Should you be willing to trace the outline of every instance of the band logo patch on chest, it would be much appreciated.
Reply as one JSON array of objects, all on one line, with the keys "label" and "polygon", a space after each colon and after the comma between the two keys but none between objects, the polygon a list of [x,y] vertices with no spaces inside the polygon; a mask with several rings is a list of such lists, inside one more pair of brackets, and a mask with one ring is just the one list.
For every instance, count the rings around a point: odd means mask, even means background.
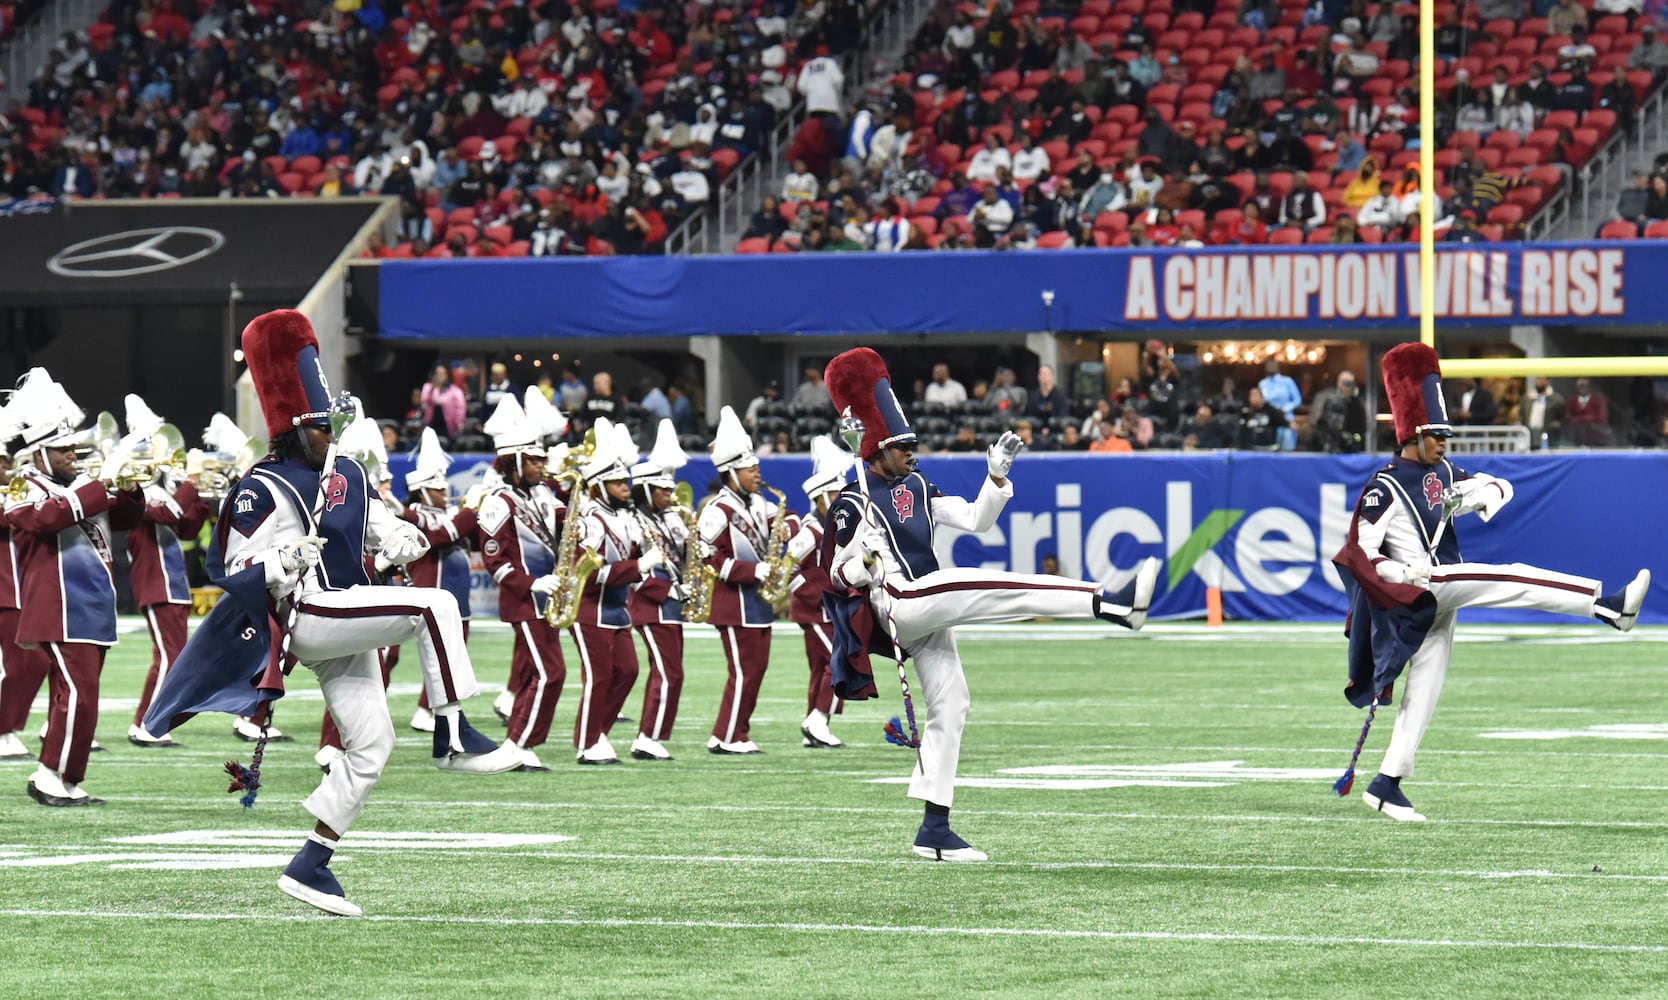
[{"label": "band logo patch on chest", "polygon": [[333,473],[328,482],[325,490],[324,509],[330,511],[346,502],[348,491],[348,483],[346,477],[340,473]]},{"label": "band logo patch on chest", "polygon": [[1440,478],[1433,472],[1429,472],[1424,478],[1422,484],[1423,492],[1429,508],[1435,508],[1441,504],[1444,488]]},{"label": "band logo patch on chest", "polygon": [[912,491],[904,483],[891,488],[890,495],[894,510],[900,522],[907,521],[914,513],[915,497]]}]

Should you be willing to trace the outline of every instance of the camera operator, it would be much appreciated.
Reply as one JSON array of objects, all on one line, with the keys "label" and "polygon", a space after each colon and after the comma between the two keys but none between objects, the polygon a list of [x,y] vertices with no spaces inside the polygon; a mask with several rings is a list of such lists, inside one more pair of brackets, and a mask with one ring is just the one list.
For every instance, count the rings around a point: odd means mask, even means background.
[{"label": "camera operator", "polygon": [[1339,374],[1335,388],[1321,392],[1312,411],[1314,413],[1312,446],[1315,450],[1333,453],[1356,453],[1363,450],[1366,425],[1366,413],[1358,394],[1355,376],[1349,370]]}]

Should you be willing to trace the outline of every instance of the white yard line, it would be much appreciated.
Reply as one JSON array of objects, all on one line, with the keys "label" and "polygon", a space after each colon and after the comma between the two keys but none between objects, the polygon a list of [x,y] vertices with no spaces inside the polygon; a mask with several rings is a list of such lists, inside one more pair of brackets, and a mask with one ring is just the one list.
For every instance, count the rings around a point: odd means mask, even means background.
[{"label": "white yard line", "polygon": [[[505,926],[527,926],[761,931],[770,930],[815,934],[890,934],[925,936],[1037,938],[1212,943],[1277,943],[1316,946],[1354,945],[1499,950],[1550,949],[1554,950],[1635,953],[1668,953],[1668,945],[1601,942],[1553,942],[1474,939],[1383,938],[1317,935],[1052,928],[978,927],[754,921],[682,920],[596,917],[471,917],[451,915],[372,915],[360,919],[374,923]],[[332,920],[324,915],[285,913],[183,913],[95,910],[0,909],[0,916],[75,919],[169,921],[262,921],[308,922]]]},{"label": "white yard line", "polygon": [[[371,800],[372,811],[382,807],[432,809],[620,810],[641,813],[671,812],[776,813],[789,812],[919,816],[919,810],[901,802],[899,806],[863,807],[758,803],[740,804],[677,804],[642,802],[623,803],[503,801],[495,800],[449,801],[429,798],[412,800],[377,797]],[[958,815],[973,817],[1047,818],[1101,820],[1159,821],[1181,823],[1204,823],[1214,826],[1231,823],[1383,823],[1353,802],[1342,803],[1337,815],[1317,816],[1274,814],[1168,814],[1137,812],[960,808]],[[1599,829],[1662,829],[1662,822],[1613,820],[1605,821],[1474,818],[1430,818],[1428,825],[1459,825]],[[119,802],[199,805],[236,801],[209,797],[124,796]]]}]

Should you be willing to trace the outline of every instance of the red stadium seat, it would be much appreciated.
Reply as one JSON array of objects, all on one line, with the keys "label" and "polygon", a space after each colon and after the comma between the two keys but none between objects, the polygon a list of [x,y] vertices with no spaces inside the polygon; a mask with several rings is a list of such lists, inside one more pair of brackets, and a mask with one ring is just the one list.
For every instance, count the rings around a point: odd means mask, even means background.
[{"label": "red stadium seat", "polygon": [[1646,226],[1644,233],[1644,238],[1657,239],[1668,239],[1668,220],[1658,220],[1650,223]]},{"label": "red stadium seat", "polygon": [[1294,228],[1271,229],[1268,234],[1268,242],[1272,245],[1301,245],[1304,240],[1304,235],[1301,230]]},{"label": "red stadium seat", "polygon": [[1037,240],[1037,247],[1044,249],[1055,249],[1068,247],[1072,242],[1070,236],[1063,232],[1049,232],[1041,235]]},{"label": "red stadium seat", "polygon": [[1637,226],[1631,222],[1618,220],[1607,223],[1599,230],[1600,239],[1634,239],[1638,237]]}]

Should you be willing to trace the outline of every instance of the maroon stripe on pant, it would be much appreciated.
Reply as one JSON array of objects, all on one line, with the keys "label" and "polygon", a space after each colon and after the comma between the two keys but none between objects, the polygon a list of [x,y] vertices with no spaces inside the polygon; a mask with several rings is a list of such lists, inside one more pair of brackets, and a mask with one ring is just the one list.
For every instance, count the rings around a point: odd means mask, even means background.
[{"label": "maroon stripe on pant", "polygon": [[1433,572],[1432,580],[1438,582],[1449,582],[1464,581],[1513,583],[1557,589],[1580,594],[1591,595],[1591,590],[1578,584],[1509,574],[1465,573],[1450,574]]},{"label": "maroon stripe on pant", "polygon": [[434,648],[447,702],[452,703],[458,700],[443,637],[431,609],[420,606],[370,606],[362,608],[330,608],[309,604],[304,601],[302,607],[307,613],[330,619],[356,619],[389,616],[421,617],[424,621]]},{"label": "maroon stripe on pant", "polygon": [[581,750],[592,747],[602,736],[607,735],[625,702],[638,675],[639,668],[630,628],[612,629],[597,625],[575,624],[569,632],[581,649],[581,668],[585,673],[581,696],[582,700],[575,722],[575,748]]},{"label": "maroon stripe on pant", "polygon": [[1083,593],[1092,593],[1095,588],[1090,584],[1059,585],[1006,582],[997,577],[982,581],[963,581],[940,584],[914,590],[902,590],[890,584],[885,585],[887,590],[894,598],[935,596],[947,593],[986,590],[1020,590]]},{"label": "maroon stripe on pant", "polygon": [[97,720],[99,684],[106,648],[85,643],[51,643],[42,643],[49,665],[48,682],[50,698],[47,730],[39,760],[42,764],[58,772],[64,781],[78,784],[85,778],[86,768]]},{"label": "maroon stripe on pant", "polygon": [[508,739],[524,748],[535,748],[546,741],[566,673],[557,630],[550,628],[541,619],[513,623],[515,639],[509,687],[514,699],[507,730]]},{"label": "maroon stripe on pant", "polygon": [[639,727],[640,732],[657,741],[669,739],[675,722],[684,679],[683,655],[684,649],[683,627],[676,625],[658,623],[635,626],[649,650],[645,663],[649,672],[645,682],[645,696]]},{"label": "maroon stripe on pant", "polygon": [[[333,747],[337,749],[344,749],[338,729],[330,712],[327,708],[324,713],[321,728],[320,747]],[[392,671],[398,658],[390,654],[399,647],[390,647],[377,650],[385,693],[388,688]]]},{"label": "maroon stripe on pant", "polygon": [[51,662],[42,648],[24,649],[15,644],[20,613],[18,609],[0,609],[0,734],[19,732],[25,727],[32,702],[46,681]]},{"label": "maroon stripe on pant", "polygon": [[768,627],[721,626],[717,626],[729,670],[712,735],[725,742],[746,741],[749,737],[749,723],[768,664],[772,630]]},{"label": "maroon stripe on pant", "polygon": [[134,717],[134,725],[141,725],[157,686],[163,675],[162,664],[172,665],[185,645],[187,637],[190,605],[164,603],[143,608],[148,620],[148,624],[152,624],[153,658],[143,686],[140,701]]},{"label": "maroon stripe on pant", "polygon": [[826,624],[801,623],[803,631],[810,676],[807,701],[808,711],[832,712],[834,703],[834,694],[831,684],[830,661],[831,626]]}]

